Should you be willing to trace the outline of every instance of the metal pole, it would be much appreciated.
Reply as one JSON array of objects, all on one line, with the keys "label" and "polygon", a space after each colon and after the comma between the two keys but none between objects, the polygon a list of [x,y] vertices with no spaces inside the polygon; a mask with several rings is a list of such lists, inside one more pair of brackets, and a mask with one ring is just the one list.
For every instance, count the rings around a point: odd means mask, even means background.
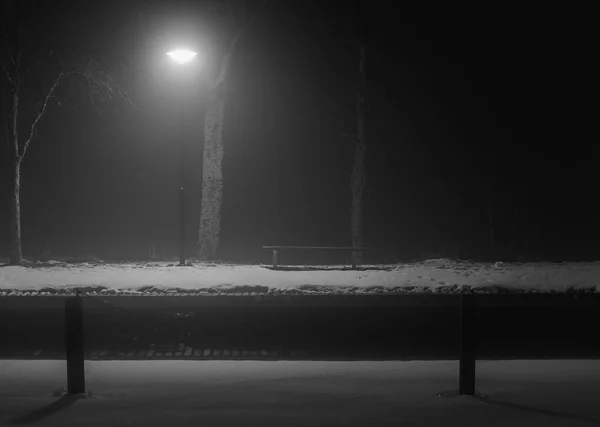
[{"label": "metal pole", "polygon": [[459,395],[473,395],[475,392],[476,345],[477,340],[476,315],[476,310],[475,297],[472,295],[461,295],[461,302],[460,352],[459,373]]},{"label": "metal pole", "polygon": [[185,202],[184,179],[184,124],[183,105],[180,117],[180,127],[179,150],[179,223],[179,255],[180,259],[179,266],[186,266],[185,251]]},{"label": "metal pole", "polygon": [[67,372],[68,394],[76,394],[85,393],[84,347],[83,334],[83,318],[82,301],[78,290],[76,296],[67,298],[65,302],[65,336],[66,348]]}]

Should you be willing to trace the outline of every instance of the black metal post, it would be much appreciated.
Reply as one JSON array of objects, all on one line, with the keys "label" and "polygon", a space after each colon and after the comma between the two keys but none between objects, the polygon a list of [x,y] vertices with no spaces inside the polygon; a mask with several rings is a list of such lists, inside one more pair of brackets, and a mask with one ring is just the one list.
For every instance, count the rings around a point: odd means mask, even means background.
[{"label": "black metal post", "polygon": [[179,255],[180,259],[179,266],[186,266],[185,248],[185,202],[184,179],[184,129],[183,106],[181,115],[180,124],[179,153],[179,206]]},{"label": "black metal post", "polygon": [[83,318],[82,300],[78,290],[76,296],[67,298],[65,302],[65,340],[66,344],[67,376],[68,394],[76,394],[85,393],[84,347]]},{"label": "black metal post", "polygon": [[459,374],[459,395],[473,395],[475,392],[475,379],[476,357],[477,331],[477,326],[475,297],[472,295],[461,295],[461,314],[460,337],[460,351]]}]

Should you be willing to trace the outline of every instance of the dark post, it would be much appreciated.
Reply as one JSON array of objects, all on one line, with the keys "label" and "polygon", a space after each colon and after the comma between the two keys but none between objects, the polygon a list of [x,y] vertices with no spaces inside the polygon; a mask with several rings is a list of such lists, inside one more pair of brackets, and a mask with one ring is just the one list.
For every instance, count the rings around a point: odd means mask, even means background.
[{"label": "dark post", "polygon": [[459,374],[459,395],[473,395],[475,392],[476,345],[477,339],[476,332],[477,328],[476,309],[475,299],[474,295],[461,295],[461,314],[460,337],[460,351]]},{"label": "dark post", "polygon": [[273,268],[277,268],[278,266],[278,251],[275,249],[273,249]]},{"label": "dark post", "polygon": [[67,376],[68,394],[74,394],[85,393],[84,349],[83,324],[83,318],[82,301],[78,290],[76,296],[67,298],[65,302],[65,332],[67,367]]},{"label": "dark post", "polygon": [[180,126],[179,155],[179,179],[180,183],[179,196],[179,212],[180,216],[179,221],[179,245],[180,243],[179,251],[180,259],[179,266],[186,266],[185,251],[185,204],[184,181],[184,128],[183,111],[181,117]]}]

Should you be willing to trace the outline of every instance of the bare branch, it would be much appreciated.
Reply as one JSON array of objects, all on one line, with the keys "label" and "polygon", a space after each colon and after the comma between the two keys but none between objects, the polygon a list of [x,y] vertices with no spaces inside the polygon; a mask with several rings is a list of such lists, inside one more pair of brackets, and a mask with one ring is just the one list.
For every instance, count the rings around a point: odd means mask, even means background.
[{"label": "bare branch", "polygon": [[237,28],[237,24],[234,13],[232,3],[231,5],[231,0],[226,0],[226,2],[228,9],[231,21],[233,28]]},{"label": "bare branch", "polygon": [[9,51],[9,56],[14,67],[15,65],[16,67],[15,58],[12,51],[11,44],[8,37],[8,33],[6,33],[4,34],[5,38],[5,41],[7,45],[8,53]]},{"label": "bare branch", "polygon": [[64,72],[60,72],[56,78],[53,84],[46,94],[45,98],[40,108],[36,114],[35,118],[30,128],[29,136],[25,142],[20,158],[22,159],[25,155],[28,149],[34,134],[37,124],[44,114],[47,106],[50,99],[54,97],[54,93],[59,85],[63,77],[68,74]]},{"label": "bare branch", "polygon": [[16,46],[17,50],[16,55],[12,46],[7,34],[5,34],[5,40],[10,59],[14,73],[12,77],[10,76],[8,72],[5,68],[3,62],[1,62],[2,68],[5,72],[11,84],[14,86],[20,83],[22,79],[20,73],[21,75],[21,59],[22,53],[20,49]]},{"label": "bare branch", "polygon": [[118,99],[125,102],[139,110],[139,109],[131,100],[126,91],[117,84],[111,74],[101,69],[96,62],[90,59],[84,69],[63,71],[58,74],[52,85],[46,94],[40,108],[36,114],[30,129],[29,135],[25,142],[21,156],[24,156],[32,140],[38,123],[43,116],[47,108],[49,101],[53,98],[58,87],[63,79],[68,76],[81,76],[86,82],[91,91],[87,94],[94,109],[98,110],[98,105],[94,98],[97,97],[100,102],[114,99]]},{"label": "bare branch", "polygon": [[42,63],[42,59],[37,59],[33,64],[26,68],[25,67],[21,67],[20,74],[22,76],[23,80],[26,79],[30,72],[37,67]]},{"label": "bare branch", "polygon": [[97,105],[94,101],[92,96],[91,93],[88,93],[88,96],[90,100],[90,102],[93,107],[97,112],[99,109]]},{"label": "bare branch", "polygon": [[110,72],[100,66],[97,61],[90,59],[84,69],[75,73],[82,77],[90,88],[88,95],[91,103],[94,108],[98,110],[97,102],[93,99],[96,97],[98,101],[103,102],[113,100],[118,100],[127,104],[139,111],[145,111],[136,105],[131,99],[128,93],[116,80]]},{"label": "bare branch", "polygon": [[240,29],[234,37],[230,45],[230,51],[233,51],[238,41],[241,37],[252,24],[256,17],[260,11],[265,9],[268,0],[263,0],[260,6],[256,8],[256,9],[249,19],[245,22],[244,26]]},{"label": "bare branch", "polygon": [[10,75],[4,64],[4,63],[1,59],[0,61],[0,66],[4,72],[8,80],[12,86],[14,86],[16,82],[15,81]]},{"label": "bare branch", "polygon": [[248,1],[242,1],[241,8],[241,21],[246,23],[247,19],[248,5]]}]

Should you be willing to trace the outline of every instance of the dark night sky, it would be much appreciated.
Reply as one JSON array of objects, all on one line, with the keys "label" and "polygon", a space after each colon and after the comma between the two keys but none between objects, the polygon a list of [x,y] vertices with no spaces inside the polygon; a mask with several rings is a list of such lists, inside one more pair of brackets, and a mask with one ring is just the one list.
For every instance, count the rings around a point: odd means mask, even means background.
[{"label": "dark night sky", "polygon": [[[425,2],[371,2],[367,2],[368,143],[366,164],[365,241],[373,261],[388,262],[430,254],[455,256],[460,245],[463,256],[485,258],[487,249],[487,187],[491,178],[497,238],[503,257],[526,252],[530,259],[572,259],[599,258],[596,194],[598,62],[590,11],[516,8],[507,3],[474,6]],[[242,261],[267,259],[260,249],[263,244],[348,245],[352,146],[339,136],[341,127],[352,132],[356,58],[339,33],[349,12],[343,2],[272,1],[243,40],[234,68],[226,122],[225,192],[223,208],[221,258]],[[177,241],[177,129],[172,124],[122,105],[109,105],[100,116],[83,103],[79,108],[52,106],[44,117],[23,167],[23,219],[25,251],[35,252],[40,239],[47,237],[57,253],[95,253],[106,258],[142,256],[151,242],[175,248]],[[149,40],[155,40],[163,23],[146,28],[134,18],[146,9],[144,0],[71,6],[63,0],[62,18],[54,21],[56,43],[87,51],[109,52],[120,57],[130,50],[132,67],[147,70],[153,62]],[[200,89],[197,102],[190,108],[186,131],[190,242],[194,241],[199,211],[202,105]],[[164,83],[143,88],[131,75],[127,82],[133,98],[142,108],[167,112],[172,104]],[[171,21],[173,7],[160,17]],[[6,202],[2,205],[3,225],[6,214]]]}]

